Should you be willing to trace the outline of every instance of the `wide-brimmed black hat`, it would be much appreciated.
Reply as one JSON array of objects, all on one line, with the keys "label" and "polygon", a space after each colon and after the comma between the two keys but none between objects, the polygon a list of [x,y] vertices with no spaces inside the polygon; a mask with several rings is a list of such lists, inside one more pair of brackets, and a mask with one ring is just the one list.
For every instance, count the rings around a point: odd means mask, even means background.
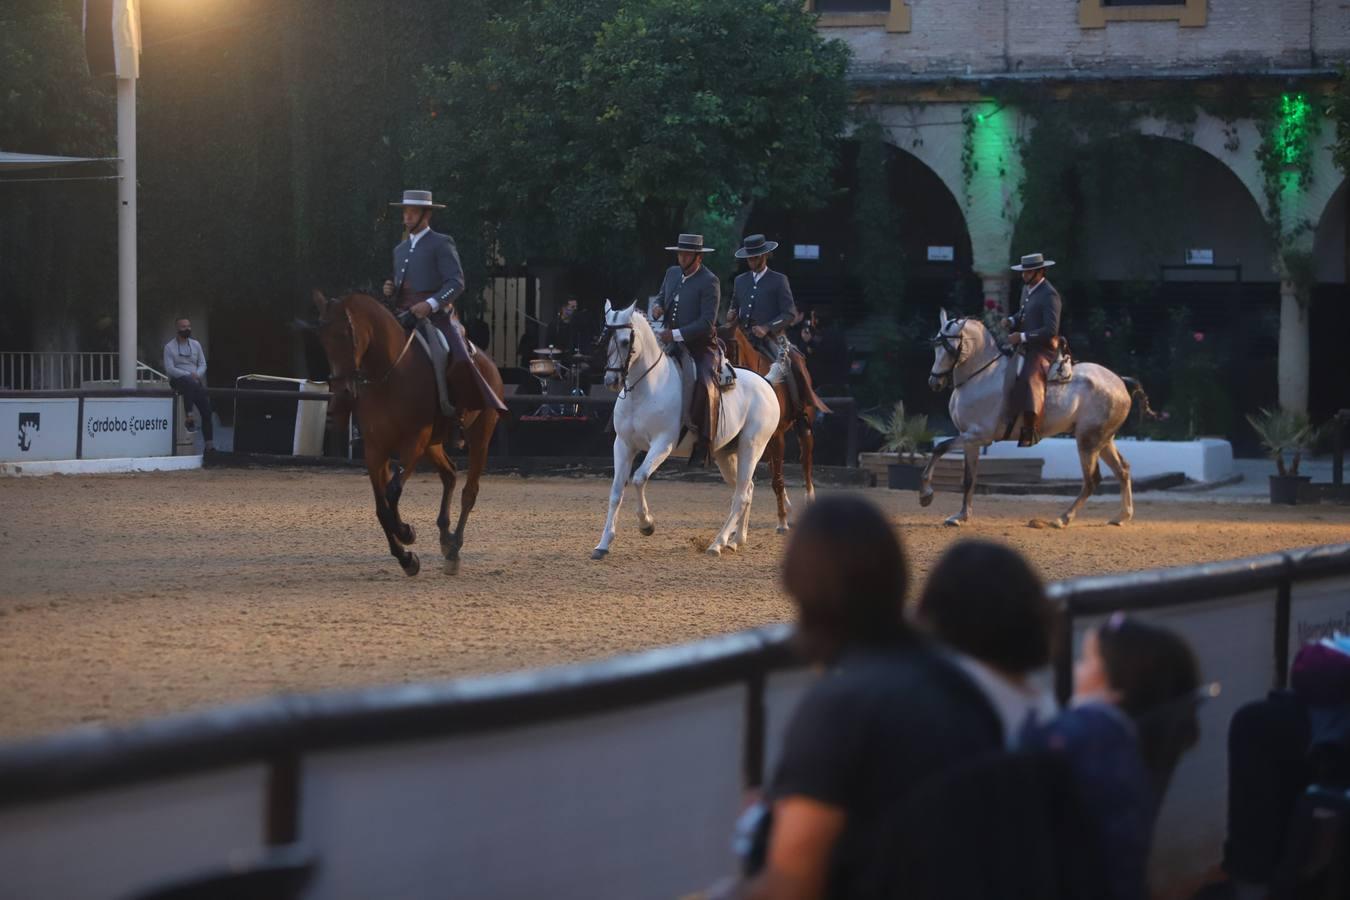
[{"label": "wide-brimmed black hat", "polygon": [[1009,267],[1014,271],[1030,271],[1050,267],[1056,264],[1054,260],[1046,260],[1040,252],[1021,256],[1021,264]]},{"label": "wide-brimmed black hat", "polygon": [[766,241],[764,234],[753,234],[744,238],[742,246],[734,252],[734,257],[743,259],[761,255],[774,251],[779,245],[777,241]]},{"label": "wide-brimmed black hat", "polygon": [[444,209],[446,205],[433,202],[432,192],[421,190],[404,190],[402,202],[390,202],[389,207],[410,207],[421,208]]},{"label": "wide-brimmed black hat", "polygon": [[679,251],[699,253],[714,252],[713,248],[704,248],[703,243],[704,239],[702,235],[696,234],[680,234],[678,240],[677,245],[663,248],[672,251]]}]

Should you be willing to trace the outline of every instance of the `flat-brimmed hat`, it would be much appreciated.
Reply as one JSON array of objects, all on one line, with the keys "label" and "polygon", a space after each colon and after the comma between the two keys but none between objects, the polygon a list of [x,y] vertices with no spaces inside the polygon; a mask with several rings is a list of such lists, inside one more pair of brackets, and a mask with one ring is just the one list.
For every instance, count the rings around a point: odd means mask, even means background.
[{"label": "flat-brimmed hat", "polygon": [[389,207],[411,207],[441,209],[445,208],[444,204],[433,203],[433,196],[431,191],[417,190],[404,190],[402,202],[390,202]]},{"label": "flat-brimmed hat", "polygon": [[764,234],[753,234],[744,238],[742,246],[734,252],[734,257],[743,259],[761,255],[774,251],[779,245],[777,241],[766,241]]},{"label": "flat-brimmed hat", "polygon": [[680,234],[678,240],[677,245],[663,248],[672,251],[679,251],[701,253],[714,252],[713,248],[704,248],[703,243],[704,239],[702,235],[696,234]]},{"label": "flat-brimmed hat", "polygon": [[1021,263],[1010,267],[1012,271],[1030,271],[1050,267],[1056,264],[1054,260],[1046,260],[1040,252],[1021,256]]}]

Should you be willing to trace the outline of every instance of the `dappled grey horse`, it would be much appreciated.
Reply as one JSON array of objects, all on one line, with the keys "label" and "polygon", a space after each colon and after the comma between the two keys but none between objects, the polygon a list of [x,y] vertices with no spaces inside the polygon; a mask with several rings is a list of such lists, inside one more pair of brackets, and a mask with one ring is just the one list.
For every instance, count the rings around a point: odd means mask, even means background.
[{"label": "dappled grey horse", "polygon": [[[926,508],[933,500],[932,473],[940,457],[958,441],[964,450],[963,504],[960,512],[944,520],[951,527],[969,522],[981,448],[1008,437],[1008,419],[1005,409],[1017,372],[1018,356],[1007,357],[978,318],[948,318],[945,310],[940,313],[940,330],[933,340],[935,359],[928,386],[937,391],[951,383],[949,414],[960,436],[937,443],[921,477],[920,502]],[[1083,476],[1082,490],[1070,506],[1057,520],[1032,520],[1031,525],[1063,528],[1070,524],[1101,481],[1099,460],[1104,460],[1120,481],[1122,507],[1110,524],[1122,525],[1133,517],[1132,485],[1129,466],[1115,445],[1114,437],[1130,413],[1133,394],[1141,395],[1146,412],[1149,404],[1136,380],[1124,378],[1095,363],[1074,364],[1069,382],[1047,384],[1043,420],[1043,435],[1069,434],[1075,437]],[[1128,389],[1125,382],[1134,382],[1135,388]]]}]

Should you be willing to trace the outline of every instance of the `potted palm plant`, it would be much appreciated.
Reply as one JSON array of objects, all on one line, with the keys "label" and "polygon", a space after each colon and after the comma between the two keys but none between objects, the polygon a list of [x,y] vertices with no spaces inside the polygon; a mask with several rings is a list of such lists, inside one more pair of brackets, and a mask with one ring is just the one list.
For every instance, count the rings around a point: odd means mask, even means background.
[{"label": "potted palm plant", "polygon": [[861,417],[865,424],[883,436],[882,454],[894,454],[894,462],[887,464],[887,486],[892,489],[918,489],[922,470],[926,461],[921,449],[932,442],[933,434],[924,415],[906,415],[904,405],[902,401],[896,403],[889,416],[865,414]]},{"label": "potted palm plant", "polygon": [[[1316,432],[1305,413],[1280,408],[1272,410],[1262,408],[1256,415],[1249,414],[1246,418],[1252,426],[1271,459],[1276,463],[1277,474],[1269,476],[1271,503],[1294,505],[1298,502],[1300,485],[1310,482],[1310,477],[1297,474],[1302,454],[1313,442]],[[1291,454],[1291,463],[1286,467],[1285,453]]]}]

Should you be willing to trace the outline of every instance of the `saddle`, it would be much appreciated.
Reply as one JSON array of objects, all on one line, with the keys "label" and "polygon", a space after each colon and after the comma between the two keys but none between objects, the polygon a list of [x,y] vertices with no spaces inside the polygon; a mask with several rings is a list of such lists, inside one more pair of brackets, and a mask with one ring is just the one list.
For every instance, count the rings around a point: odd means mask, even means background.
[{"label": "saddle", "polygon": [[[415,331],[416,337],[432,362],[437,388],[437,394],[441,413],[448,418],[457,415],[449,394],[448,378],[449,348],[445,335],[432,323],[425,319],[419,321]],[[471,358],[479,352],[476,346],[466,340]],[[455,323],[452,327],[462,327]]]},{"label": "saddle", "polygon": [[1047,378],[1047,383],[1068,383],[1072,378],[1073,373],[1072,366],[1073,361],[1067,338],[1060,336],[1057,354],[1048,371]]}]

